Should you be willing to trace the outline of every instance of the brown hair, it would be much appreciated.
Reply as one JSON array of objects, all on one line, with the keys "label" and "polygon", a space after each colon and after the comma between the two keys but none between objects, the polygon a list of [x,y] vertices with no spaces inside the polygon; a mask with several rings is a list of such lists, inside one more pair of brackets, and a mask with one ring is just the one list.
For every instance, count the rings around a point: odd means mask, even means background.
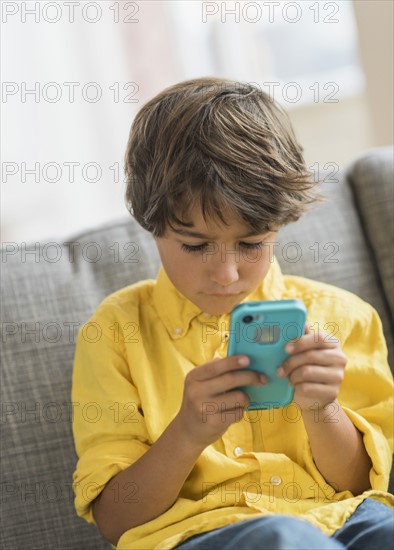
[{"label": "brown hair", "polygon": [[125,156],[125,171],[127,183],[125,195],[127,208],[141,226],[156,236],[163,236],[168,226],[173,229],[175,225],[190,226],[187,220],[188,209],[198,200],[205,220],[212,216],[226,224],[222,211],[229,206],[247,226],[258,233],[264,233],[298,219],[304,212],[308,205],[322,200],[316,191],[316,185],[305,165],[300,145],[296,141],[288,116],[270,97],[255,85],[216,78],[199,78],[179,83],[164,90],[144,105],[137,114],[131,128]]}]

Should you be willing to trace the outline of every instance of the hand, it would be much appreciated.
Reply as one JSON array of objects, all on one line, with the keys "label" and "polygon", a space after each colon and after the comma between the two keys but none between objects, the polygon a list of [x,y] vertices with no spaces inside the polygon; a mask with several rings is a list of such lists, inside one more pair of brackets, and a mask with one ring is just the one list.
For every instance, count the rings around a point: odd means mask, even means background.
[{"label": "hand", "polygon": [[305,334],[301,337],[288,343],[294,346],[290,356],[278,369],[277,374],[282,377],[288,376],[289,382],[295,388],[293,400],[303,411],[319,408],[323,408],[330,403],[334,402],[338,395],[340,387],[344,377],[344,370],[347,362],[347,358],[342,351],[340,342],[327,333],[321,332],[312,333],[307,323],[305,329]]},{"label": "hand", "polygon": [[255,371],[244,369],[250,362],[247,356],[238,355],[222,358],[217,358],[203,365],[196,367],[186,375],[182,405],[175,419],[185,440],[189,440],[190,444],[200,446],[204,448],[218,439],[227,429],[230,424],[237,422],[243,417],[244,409],[250,403],[247,394],[243,391],[235,388],[248,385],[263,385],[267,383],[266,377]]}]

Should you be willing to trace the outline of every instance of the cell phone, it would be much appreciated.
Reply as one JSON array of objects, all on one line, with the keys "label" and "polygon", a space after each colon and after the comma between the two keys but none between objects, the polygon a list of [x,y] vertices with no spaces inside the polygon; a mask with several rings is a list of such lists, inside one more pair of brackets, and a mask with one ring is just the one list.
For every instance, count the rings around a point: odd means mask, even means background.
[{"label": "cell phone", "polygon": [[287,378],[281,378],[276,374],[276,370],[289,356],[284,349],[285,345],[291,340],[301,337],[304,333],[307,310],[305,305],[301,300],[295,299],[288,300],[247,302],[235,306],[231,313],[229,342],[227,356],[242,354],[249,356],[250,364],[245,368],[257,371],[266,375],[268,382],[265,386],[252,385],[239,387],[248,394],[250,402],[246,410],[278,408],[288,405],[293,399],[294,389],[289,383]]}]

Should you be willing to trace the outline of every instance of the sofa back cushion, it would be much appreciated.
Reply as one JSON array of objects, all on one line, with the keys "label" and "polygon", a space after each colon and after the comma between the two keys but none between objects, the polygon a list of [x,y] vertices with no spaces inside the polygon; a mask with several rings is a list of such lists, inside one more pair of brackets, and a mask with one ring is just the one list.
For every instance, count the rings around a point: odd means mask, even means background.
[{"label": "sofa back cushion", "polygon": [[[159,267],[159,257],[152,238],[129,217],[74,235],[58,244],[53,240],[24,246],[9,243],[2,251],[3,270],[2,285],[3,309],[1,360],[2,441],[1,452],[3,525],[1,543],[7,550],[23,548],[102,549],[110,547],[101,539],[95,527],[75,516],[71,483],[76,461],[71,429],[71,417],[73,406],[70,401],[72,366],[78,328],[89,318],[103,298],[118,289],[142,279],[155,277]],[[286,227],[280,232],[277,256],[284,272],[305,276],[337,285],[354,292],[373,304],[380,313],[388,336],[388,312],[384,302],[381,282],[371,258],[371,248],[363,233],[352,199],[351,189],[341,175],[339,182],[325,181],[322,189],[332,200],[311,212],[298,222]]]},{"label": "sofa back cushion", "polygon": [[91,549],[96,550],[110,547],[99,535],[96,528],[75,515],[71,482],[76,461],[71,428],[71,415],[77,404],[71,404],[71,380],[74,351],[78,329],[90,316],[104,297],[117,289],[144,278],[155,277],[159,266],[159,259],[153,248],[152,238],[129,218],[119,223],[106,224],[95,230],[72,236],[60,244],[52,240],[23,247],[9,244],[2,251],[3,269],[2,286],[3,312],[1,362],[2,366],[1,396],[2,408],[2,438],[1,453],[3,522],[1,546],[7,550],[25,548]]},{"label": "sofa back cushion", "polygon": [[373,256],[375,260],[379,278],[384,289],[387,301],[391,314],[391,320],[394,316],[394,294],[393,290],[394,272],[394,242],[393,238],[394,232],[394,205],[393,164],[394,150],[392,146],[373,150],[355,160],[347,171],[347,177],[353,191],[355,201],[366,237],[371,246]]}]

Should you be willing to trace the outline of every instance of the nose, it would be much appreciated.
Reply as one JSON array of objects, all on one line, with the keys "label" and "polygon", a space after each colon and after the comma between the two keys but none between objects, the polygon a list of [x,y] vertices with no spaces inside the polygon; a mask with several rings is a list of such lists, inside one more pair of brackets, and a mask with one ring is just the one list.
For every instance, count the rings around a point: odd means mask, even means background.
[{"label": "nose", "polygon": [[238,268],[239,268],[238,263],[232,254],[223,256],[219,253],[215,259],[216,261],[211,262],[210,269],[210,279],[219,286],[228,286],[238,281],[239,277]]}]

